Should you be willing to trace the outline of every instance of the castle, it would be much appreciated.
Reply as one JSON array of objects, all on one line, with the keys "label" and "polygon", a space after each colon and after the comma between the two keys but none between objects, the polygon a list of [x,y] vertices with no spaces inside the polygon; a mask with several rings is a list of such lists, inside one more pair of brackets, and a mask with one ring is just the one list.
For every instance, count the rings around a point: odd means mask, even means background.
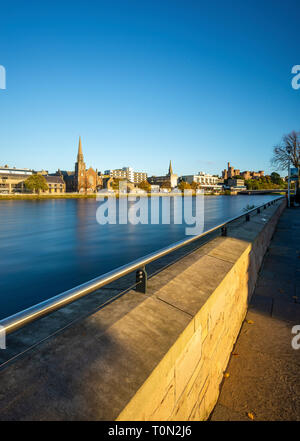
[{"label": "castle", "polygon": [[240,177],[245,180],[252,179],[258,179],[264,176],[264,171],[261,170],[257,172],[253,171],[244,171],[242,172],[238,169],[233,168],[230,163],[228,161],[227,168],[222,171],[222,178],[224,179],[228,179],[238,177]]}]

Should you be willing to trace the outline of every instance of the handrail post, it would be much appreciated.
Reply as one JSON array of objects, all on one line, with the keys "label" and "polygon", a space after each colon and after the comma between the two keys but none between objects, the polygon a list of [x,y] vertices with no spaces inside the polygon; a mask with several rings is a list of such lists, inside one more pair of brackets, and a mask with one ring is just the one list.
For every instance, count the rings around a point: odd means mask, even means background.
[{"label": "handrail post", "polygon": [[221,229],[221,235],[223,236],[227,236],[227,225],[224,225]]},{"label": "handrail post", "polygon": [[136,287],[136,291],[145,294],[147,291],[147,273],[145,267],[142,268],[136,271],[136,283],[137,283]]}]

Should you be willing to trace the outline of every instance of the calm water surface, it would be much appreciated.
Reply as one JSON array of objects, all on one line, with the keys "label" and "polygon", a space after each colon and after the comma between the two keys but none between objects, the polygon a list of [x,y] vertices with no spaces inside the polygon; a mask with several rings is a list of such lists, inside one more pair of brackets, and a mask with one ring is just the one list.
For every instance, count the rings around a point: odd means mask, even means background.
[{"label": "calm water surface", "polygon": [[[170,244],[185,237],[185,225],[162,225],[140,225],[99,225],[96,220],[96,211],[100,203],[93,199],[56,199],[58,200],[8,201],[0,201],[0,319],[55,295],[104,273]],[[271,200],[276,196],[250,196],[242,195],[233,197],[227,196],[213,196],[205,197],[204,221],[206,230],[229,218],[242,213],[247,204],[255,206]]]}]

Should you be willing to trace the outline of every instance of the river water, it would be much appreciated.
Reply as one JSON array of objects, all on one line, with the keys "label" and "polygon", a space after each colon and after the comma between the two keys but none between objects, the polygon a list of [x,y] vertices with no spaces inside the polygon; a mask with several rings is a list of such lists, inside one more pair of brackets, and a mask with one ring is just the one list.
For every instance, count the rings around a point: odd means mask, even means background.
[{"label": "river water", "polygon": [[[186,224],[175,224],[171,215],[171,224],[163,224],[161,218],[159,224],[113,224],[99,225],[96,219],[96,211],[100,204],[94,199],[47,199],[45,200],[14,200],[0,201],[0,319],[80,284],[102,274],[186,237],[185,232]],[[271,200],[276,196],[268,195],[255,196],[241,195],[237,196],[204,196],[204,231],[228,219],[243,213],[243,209],[248,205],[259,205]],[[162,200],[169,197],[158,197],[161,209]],[[150,199],[149,204],[149,220],[151,215]],[[171,199],[171,214],[173,201]]]}]

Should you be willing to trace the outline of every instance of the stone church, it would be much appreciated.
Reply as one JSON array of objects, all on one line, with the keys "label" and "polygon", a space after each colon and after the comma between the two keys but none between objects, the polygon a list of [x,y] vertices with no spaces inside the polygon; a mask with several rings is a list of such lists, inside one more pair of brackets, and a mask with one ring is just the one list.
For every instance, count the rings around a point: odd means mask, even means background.
[{"label": "stone church", "polygon": [[75,164],[75,172],[57,170],[59,171],[55,174],[62,176],[66,184],[66,191],[69,192],[88,193],[92,193],[102,188],[102,184],[103,184],[101,176],[99,176],[97,169],[95,170],[91,167],[87,170],[83,155],[82,148],[81,138],[79,136],[79,144],[78,148],[77,161]]},{"label": "stone church", "polygon": [[165,187],[173,189],[173,188],[177,187],[178,179],[178,175],[173,173],[172,165],[170,160],[168,173],[164,176],[153,176],[149,178],[148,177],[148,182],[152,185],[158,185],[162,187]]}]

